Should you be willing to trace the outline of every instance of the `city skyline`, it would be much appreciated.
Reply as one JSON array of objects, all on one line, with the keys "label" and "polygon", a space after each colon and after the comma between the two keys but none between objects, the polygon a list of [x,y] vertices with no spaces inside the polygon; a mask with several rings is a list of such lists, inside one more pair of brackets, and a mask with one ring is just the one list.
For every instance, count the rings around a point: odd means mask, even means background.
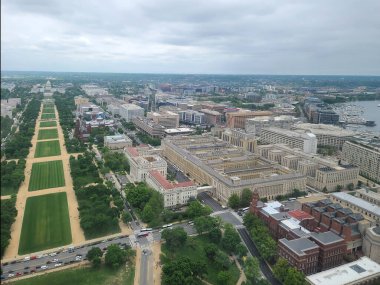
[{"label": "city skyline", "polygon": [[96,5],[83,0],[79,3],[34,1],[30,3],[23,1],[3,1],[1,5],[2,23],[2,55],[1,70],[77,72],[216,74],[232,74],[365,75],[380,75],[380,41],[376,36],[380,26],[380,21],[376,15],[380,4],[375,1],[368,1],[359,6],[353,1],[306,3],[299,1],[285,2],[273,1],[264,3],[243,1],[233,5],[223,1],[180,3],[173,1],[126,3],[111,1],[105,10],[99,1]]}]

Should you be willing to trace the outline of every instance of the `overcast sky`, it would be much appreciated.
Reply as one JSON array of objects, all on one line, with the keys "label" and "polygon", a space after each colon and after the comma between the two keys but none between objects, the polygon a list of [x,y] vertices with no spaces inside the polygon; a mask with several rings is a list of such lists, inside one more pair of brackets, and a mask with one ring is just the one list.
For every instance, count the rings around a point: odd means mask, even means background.
[{"label": "overcast sky", "polygon": [[1,70],[72,71],[165,73],[282,74],[331,74],[380,75],[380,0],[280,0],[276,1],[268,0],[109,0],[94,1],[79,0],[1,0]]}]

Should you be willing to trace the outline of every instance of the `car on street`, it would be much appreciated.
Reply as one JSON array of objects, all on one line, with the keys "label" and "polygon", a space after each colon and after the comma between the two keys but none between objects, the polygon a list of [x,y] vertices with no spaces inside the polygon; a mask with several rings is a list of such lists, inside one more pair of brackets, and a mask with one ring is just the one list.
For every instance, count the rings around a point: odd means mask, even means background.
[{"label": "car on street", "polygon": [[9,275],[8,273],[8,278],[14,277],[16,275],[12,273],[10,273]]},{"label": "car on street", "polygon": [[62,266],[62,263],[57,263],[53,266],[56,267]]},{"label": "car on street", "polygon": [[45,270],[49,268],[48,267],[47,265],[43,265],[42,267],[41,265],[41,270]]}]

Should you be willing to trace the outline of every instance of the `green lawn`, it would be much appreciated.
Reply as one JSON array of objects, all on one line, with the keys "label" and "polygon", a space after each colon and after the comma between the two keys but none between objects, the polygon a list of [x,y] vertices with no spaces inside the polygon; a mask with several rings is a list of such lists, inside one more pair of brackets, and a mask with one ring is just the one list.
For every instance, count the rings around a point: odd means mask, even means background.
[{"label": "green lawn", "polygon": [[61,159],[56,161],[43,162],[37,163],[33,163],[32,168],[31,176],[29,186],[29,191],[34,191],[44,189],[59,187],[65,186],[65,183],[63,169],[63,165]]},{"label": "green lawn", "polygon": [[44,250],[69,244],[72,242],[67,199],[66,193],[55,193],[46,195],[31,197],[27,199],[25,209],[21,235],[19,246],[18,254],[25,254]]},{"label": "green lawn", "polygon": [[58,139],[53,141],[51,141],[37,142],[36,150],[35,154],[35,158],[42,157],[53,156],[60,155],[61,153]]},{"label": "green lawn", "polygon": [[40,128],[45,127],[53,127],[57,126],[57,122],[55,121],[48,121],[44,122],[40,122]]},{"label": "green lawn", "polygon": [[43,114],[50,113],[55,113],[55,109],[53,108],[44,108],[43,110]]},{"label": "green lawn", "polygon": [[[168,250],[164,243],[162,246],[162,251],[165,255],[162,260],[165,263],[181,256],[190,258],[191,260],[198,261],[202,261],[206,263],[207,269],[207,273],[204,278],[207,281],[212,284],[217,284],[217,274],[224,269],[218,267],[216,263],[209,260],[206,256],[204,250],[205,246],[210,243],[206,237],[199,236],[197,237],[189,237],[185,245],[179,248],[174,252]],[[230,272],[231,276],[230,282],[225,285],[232,285],[236,284],[239,278],[240,273],[235,263],[233,263],[228,270]]]},{"label": "green lawn", "polygon": [[43,130],[39,130],[38,139],[38,140],[53,139],[57,139],[58,137],[58,130],[56,129],[41,129]]},{"label": "green lawn", "polygon": [[38,276],[22,280],[8,283],[14,285],[66,285],[70,284],[81,285],[130,285],[134,284],[134,276],[135,272],[134,268],[129,268],[128,270],[120,269],[115,270],[107,268],[104,266],[98,269],[90,268],[81,268],[69,269],[53,272]]},{"label": "green lawn", "polygon": [[55,119],[55,114],[54,113],[52,114],[44,114],[44,112],[41,116],[42,121],[43,120],[48,119]]}]

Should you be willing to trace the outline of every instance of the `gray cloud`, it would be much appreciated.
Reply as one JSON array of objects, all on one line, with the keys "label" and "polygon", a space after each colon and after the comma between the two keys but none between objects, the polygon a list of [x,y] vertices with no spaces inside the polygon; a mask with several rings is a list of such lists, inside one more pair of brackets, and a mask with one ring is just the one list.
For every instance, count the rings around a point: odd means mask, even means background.
[{"label": "gray cloud", "polygon": [[2,70],[101,71],[124,72],[228,73],[323,74],[380,74],[380,16],[380,1],[330,0],[309,1],[295,0],[281,1],[269,0],[265,1],[251,0],[229,1],[225,0],[191,1],[167,0],[154,1],[144,0],[125,1],[121,0],[94,1],[88,0],[33,0],[3,0],[1,4],[1,18]]}]

